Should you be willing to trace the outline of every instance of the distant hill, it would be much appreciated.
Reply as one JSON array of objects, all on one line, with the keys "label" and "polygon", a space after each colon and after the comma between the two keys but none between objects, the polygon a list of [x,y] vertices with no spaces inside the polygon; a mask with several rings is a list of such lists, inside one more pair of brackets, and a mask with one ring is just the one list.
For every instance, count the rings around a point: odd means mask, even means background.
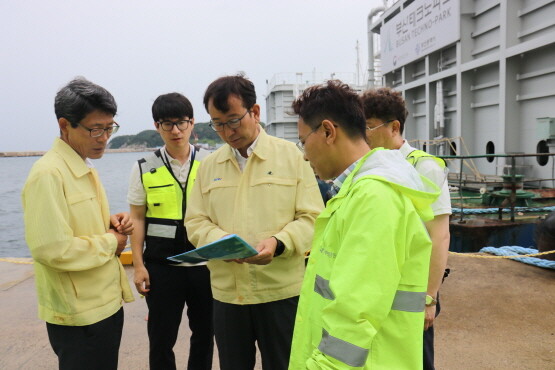
[{"label": "distant hill", "polygon": [[164,144],[160,136],[156,130],[146,130],[134,135],[126,135],[116,136],[112,138],[108,145],[108,149],[133,148],[153,148],[162,146]]},{"label": "distant hill", "polygon": [[[107,147],[111,149],[128,148],[154,148],[163,146],[164,144],[160,136],[156,130],[145,130],[135,135],[126,135],[116,136],[112,138]],[[208,123],[195,123],[194,133],[198,138],[198,143],[206,143],[212,146],[223,143],[217,134],[209,127]],[[191,137],[191,142],[195,142],[195,139]]]},{"label": "distant hill", "polygon": [[[114,136],[108,144],[108,149],[119,149],[128,148],[133,149],[156,148],[165,145],[156,130],[145,130],[135,135],[128,135]],[[196,123],[194,129],[192,137],[190,141],[193,143],[205,143],[212,147],[218,146],[218,144],[223,144],[223,142],[215,131],[211,129],[207,122],[203,122],[201,123]],[[265,124],[260,121],[260,125],[264,128]]]},{"label": "distant hill", "polygon": [[210,128],[208,122],[201,123],[196,123],[194,129],[193,134],[197,136],[199,143],[206,143],[212,146],[219,144],[223,144],[223,142],[215,131]]}]

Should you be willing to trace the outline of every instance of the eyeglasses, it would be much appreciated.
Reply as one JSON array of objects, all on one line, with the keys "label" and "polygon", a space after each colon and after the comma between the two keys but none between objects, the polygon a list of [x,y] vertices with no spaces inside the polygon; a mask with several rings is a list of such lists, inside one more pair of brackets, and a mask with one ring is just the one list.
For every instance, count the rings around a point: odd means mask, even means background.
[{"label": "eyeglasses", "polygon": [[157,121],[157,123],[161,126],[162,130],[167,131],[172,131],[174,126],[177,126],[178,130],[183,131],[187,129],[192,122],[194,120],[190,119],[183,119],[185,120],[177,121]]},{"label": "eyeglasses", "polygon": [[322,125],[322,123],[319,125],[310,132],[303,138],[300,138],[299,136],[299,140],[296,144],[297,147],[304,153],[305,142],[310,135],[318,130]]},{"label": "eyeglasses", "polygon": [[392,119],[394,120],[390,120],[383,123],[377,126],[373,127],[372,128],[367,126],[366,129],[371,132],[382,126],[387,125],[387,124],[392,122],[396,120],[397,119]]},{"label": "eyeglasses", "polygon": [[117,132],[119,128],[119,125],[115,122],[113,122],[113,126],[110,126],[106,128],[95,128],[91,129],[79,123],[77,123],[77,125],[88,131],[91,137],[100,137],[105,133],[106,133],[108,137],[109,137]]},{"label": "eyeglasses", "polygon": [[241,121],[246,115],[251,110],[247,110],[240,118],[231,119],[226,122],[214,122],[211,118],[209,125],[214,131],[219,132],[223,131],[226,124],[230,129],[235,129],[239,128]]}]

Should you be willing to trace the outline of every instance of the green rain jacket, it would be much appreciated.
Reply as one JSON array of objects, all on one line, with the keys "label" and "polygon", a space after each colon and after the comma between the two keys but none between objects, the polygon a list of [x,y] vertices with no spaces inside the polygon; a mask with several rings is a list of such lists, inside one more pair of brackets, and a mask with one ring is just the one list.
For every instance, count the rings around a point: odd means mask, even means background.
[{"label": "green rain jacket", "polygon": [[431,242],[422,221],[434,218],[430,206],[439,194],[439,189],[429,180],[419,175],[397,150],[390,151],[381,148],[373,150],[364,156],[344,182],[338,194],[328,202],[325,209],[316,220],[312,250],[303,284],[297,313],[289,369],[421,369],[425,299],[431,248]]}]

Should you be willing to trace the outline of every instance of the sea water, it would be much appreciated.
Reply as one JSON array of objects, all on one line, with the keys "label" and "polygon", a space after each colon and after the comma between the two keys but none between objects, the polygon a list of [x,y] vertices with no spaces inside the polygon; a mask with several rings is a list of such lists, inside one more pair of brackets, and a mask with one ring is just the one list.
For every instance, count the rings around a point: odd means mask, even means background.
[{"label": "sea water", "polygon": [[[21,191],[33,163],[37,161],[40,157],[8,157],[0,159],[0,257],[30,257],[30,253],[25,242],[24,235],[23,213],[21,201]],[[127,153],[107,153],[100,159],[92,161],[98,172],[107,194],[111,214],[129,210],[126,198],[130,170],[134,162],[151,153],[147,152],[129,152]]]}]

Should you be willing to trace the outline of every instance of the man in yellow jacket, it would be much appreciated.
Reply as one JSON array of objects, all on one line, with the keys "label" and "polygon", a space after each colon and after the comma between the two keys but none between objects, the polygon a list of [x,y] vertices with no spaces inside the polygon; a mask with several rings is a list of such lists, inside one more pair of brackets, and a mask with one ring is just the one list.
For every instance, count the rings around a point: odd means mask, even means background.
[{"label": "man in yellow jacket", "polygon": [[355,91],[339,81],[330,81],[325,85],[308,88],[292,105],[298,116],[299,144],[319,177],[323,179],[335,178],[332,188],[333,195],[316,221],[312,250],[302,288],[296,320],[289,369],[422,369],[422,336],[426,290],[431,243],[421,220],[432,218],[430,205],[440,190],[430,181],[420,176],[409,163],[403,160],[399,152],[380,149],[370,150],[365,139],[366,126],[360,98]]},{"label": "man in yellow jacket", "polygon": [[22,193],[26,241],[33,257],[40,318],[46,321],[49,340],[59,360],[59,369],[117,369],[119,349],[123,325],[122,300],[129,302],[133,300],[127,277],[118,257],[126,245],[127,236],[134,229],[127,212],[110,216],[105,191],[90,160],[102,157],[108,138],[120,127],[113,120],[117,107],[114,98],[107,90],[82,78],[76,78],[58,92],[55,99],[55,110],[61,135],[55,141],[52,148],[32,167]]},{"label": "man in yellow jacket", "polygon": [[214,300],[214,330],[222,370],[253,369],[255,364],[255,341],[260,349],[264,369],[282,370],[287,368],[295,315],[301,283],[305,269],[304,254],[309,249],[313,231],[313,223],[323,205],[314,174],[293,143],[267,135],[260,125],[260,107],[256,102],[256,95],[253,83],[242,76],[226,76],[215,81],[205,90],[204,103],[211,118],[210,124],[226,144],[201,162],[186,213],[185,223],[189,240],[197,247],[213,242],[229,234],[238,234],[258,251],[257,256],[235,261],[208,261]]}]

